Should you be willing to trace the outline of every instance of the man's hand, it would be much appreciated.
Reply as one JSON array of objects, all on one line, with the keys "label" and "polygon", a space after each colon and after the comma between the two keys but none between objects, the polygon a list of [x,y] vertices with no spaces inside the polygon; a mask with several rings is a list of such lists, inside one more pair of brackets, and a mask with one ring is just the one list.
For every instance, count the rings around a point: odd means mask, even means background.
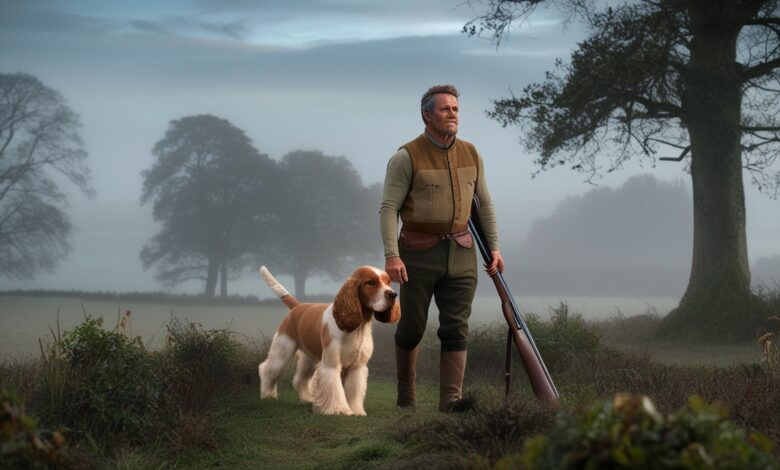
[{"label": "man's hand", "polygon": [[393,282],[397,282],[401,285],[408,280],[408,275],[404,264],[400,257],[396,256],[394,257],[390,257],[386,259],[385,270]]},{"label": "man's hand", "polygon": [[492,261],[489,265],[485,264],[485,269],[488,275],[492,277],[498,272],[504,272],[504,261],[500,252],[501,251],[491,251]]}]

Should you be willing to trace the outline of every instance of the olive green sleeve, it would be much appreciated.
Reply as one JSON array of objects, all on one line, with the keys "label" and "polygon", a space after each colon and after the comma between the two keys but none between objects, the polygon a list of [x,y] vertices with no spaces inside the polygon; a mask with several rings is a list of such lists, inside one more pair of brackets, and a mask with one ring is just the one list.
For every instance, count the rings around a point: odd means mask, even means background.
[{"label": "olive green sleeve", "polygon": [[479,160],[478,178],[475,190],[480,202],[479,215],[480,221],[488,246],[491,251],[496,251],[500,249],[499,244],[496,215],[494,206],[487,185],[482,156],[477,152]]},{"label": "olive green sleeve", "polygon": [[412,168],[410,155],[406,149],[402,148],[391,158],[388,164],[384,183],[382,200],[380,208],[380,230],[383,242],[385,258],[399,256],[398,243],[399,213],[406,198],[412,180]]}]

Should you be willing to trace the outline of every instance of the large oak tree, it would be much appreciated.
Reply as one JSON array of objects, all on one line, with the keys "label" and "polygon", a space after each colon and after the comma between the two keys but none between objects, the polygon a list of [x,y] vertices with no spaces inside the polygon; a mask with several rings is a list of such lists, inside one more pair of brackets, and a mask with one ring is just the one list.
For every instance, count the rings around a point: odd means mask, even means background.
[{"label": "large oak tree", "polygon": [[152,149],[157,159],[152,168],[142,172],[144,180],[142,203],[153,201],[153,216],[163,227],[142,250],[141,257],[145,267],[157,266],[157,278],[167,285],[175,285],[192,279],[204,281],[206,296],[213,297],[219,279],[221,296],[227,296],[228,278],[240,275],[246,268],[255,268],[257,252],[269,248],[274,225],[271,209],[275,183],[278,179],[275,163],[266,155],[258,152],[243,131],[226,120],[209,115],[187,116],[171,122],[165,135]]},{"label": "large oak tree", "polygon": [[592,176],[619,168],[629,159],[637,156],[655,161],[660,152],[678,149],[677,159],[689,167],[692,182],[694,213],[693,257],[688,287],[679,305],[665,320],[660,334],[668,337],[751,338],[760,319],[760,310],[750,289],[743,180],[743,170],[747,170],[756,186],[776,197],[780,183],[780,172],[775,168],[780,140],[778,69],[780,65],[780,13],[777,0],[640,0],[617,5],[586,0],[485,0],[486,13],[463,27],[471,35],[489,33],[497,44],[506,38],[512,23],[527,20],[539,4],[553,4],[567,13],[572,21],[584,21],[590,35],[576,47],[569,62],[548,73],[544,81],[527,86],[521,94],[497,100],[489,114],[505,126],[517,125],[526,130],[528,147],[541,152],[537,164],[541,170],[564,164]]},{"label": "large oak tree", "polygon": [[272,264],[272,271],[294,275],[296,297],[305,298],[306,282],[311,275],[325,275],[339,281],[356,266],[371,262],[366,258],[379,250],[375,219],[381,193],[378,186],[364,186],[358,173],[346,158],[329,156],[317,151],[294,151],[285,155],[280,162],[282,187],[277,196],[278,205],[276,211],[280,238],[275,242],[278,249],[276,262]]}]

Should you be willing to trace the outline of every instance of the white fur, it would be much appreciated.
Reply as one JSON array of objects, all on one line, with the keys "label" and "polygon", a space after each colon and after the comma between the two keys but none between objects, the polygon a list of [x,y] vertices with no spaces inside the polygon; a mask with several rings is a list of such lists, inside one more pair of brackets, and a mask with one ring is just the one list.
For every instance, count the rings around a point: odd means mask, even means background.
[{"label": "white fur", "polygon": [[[314,412],[329,415],[337,414],[365,416],[364,403],[367,387],[368,369],[367,364],[373,352],[374,347],[372,335],[371,321],[367,321],[351,332],[346,332],[338,328],[333,313],[333,303],[323,312],[322,323],[326,326],[332,342],[323,349],[321,362],[302,350],[298,350],[295,339],[283,334],[275,334],[267,358],[259,367],[262,398],[277,398],[276,383],[288,365],[293,355],[297,355],[297,364],[293,384],[300,400],[312,403]],[[385,294],[387,289],[378,289],[378,295],[370,301],[370,308],[379,311],[388,310],[392,305],[393,298],[389,300]],[[263,267],[261,273],[276,294],[280,296],[289,295],[284,287]]]},{"label": "white fur", "polygon": [[284,288],[282,284],[278,282],[275,278],[265,266],[260,267],[260,273],[273,292],[280,298],[286,296],[290,295],[288,291]]},{"label": "white fur", "polygon": [[261,381],[261,398],[277,398],[277,382],[279,378],[284,372],[297,348],[297,344],[293,339],[286,335],[276,333],[273,338],[271,346],[267,357],[265,361],[259,365],[259,374]]}]

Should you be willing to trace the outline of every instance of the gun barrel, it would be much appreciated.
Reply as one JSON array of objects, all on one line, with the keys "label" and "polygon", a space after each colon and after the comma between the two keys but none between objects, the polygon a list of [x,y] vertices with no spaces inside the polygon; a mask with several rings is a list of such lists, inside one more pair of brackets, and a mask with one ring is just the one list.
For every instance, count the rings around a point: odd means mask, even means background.
[{"label": "gun barrel", "polygon": [[[521,316],[519,308],[502,273],[498,272],[492,278],[502,302],[502,309],[505,318],[510,328],[515,345],[519,353],[535,394],[540,400],[551,403],[557,403],[559,399],[559,394],[529,330]],[[478,212],[479,203],[476,197],[472,205],[472,216],[468,222],[469,227],[485,262],[491,264],[493,257],[486,243],[479,221]]]}]

